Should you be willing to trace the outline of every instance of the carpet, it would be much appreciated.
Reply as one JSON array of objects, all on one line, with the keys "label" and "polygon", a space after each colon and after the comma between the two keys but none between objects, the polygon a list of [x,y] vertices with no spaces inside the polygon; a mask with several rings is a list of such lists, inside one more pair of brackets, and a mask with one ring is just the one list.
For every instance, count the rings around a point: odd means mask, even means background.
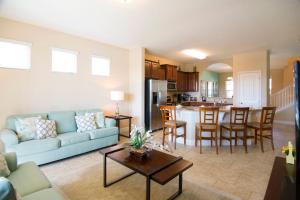
[{"label": "carpet", "polygon": [[[135,174],[107,188],[103,188],[103,157],[97,152],[93,152],[83,155],[42,166],[41,168],[52,183],[67,199],[74,200],[98,200],[100,199],[111,200],[115,199],[120,200],[138,200],[145,199],[145,177],[139,174]],[[194,182],[183,174],[183,193],[176,199],[181,200],[185,199],[214,200],[223,200],[240,199],[233,196]],[[151,180],[151,199],[157,200],[166,199],[175,192],[177,191],[178,185],[178,178],[175,178],[167,184],[162,186]],[[108,159],[108,180],[113,180],[131,171],[130,170]]]}]

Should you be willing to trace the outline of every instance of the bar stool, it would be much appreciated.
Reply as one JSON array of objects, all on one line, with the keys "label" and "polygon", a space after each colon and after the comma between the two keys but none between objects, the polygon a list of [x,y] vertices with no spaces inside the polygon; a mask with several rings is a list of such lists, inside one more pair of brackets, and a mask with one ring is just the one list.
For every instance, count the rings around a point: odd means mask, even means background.
[{"label": "bar stool", "polygon": [[[162,119],[163,129],[163,142],[162,140],[163,146],[165,141],[165,136],[171,134],[171,140],[173,143],[173,137],[175,137],[175,142],[174,149],[176,149],[176,139],[179,137],[183,137],[184,139],[184,145],[186,145],[186,122],[184,121],[180,121],[176,119],[176,106],[160,106],[161,115]],[[183,127],[184,131],[184,133],[179,135],[178,133],[177,135],[177,128],[181,128],[179,127]]]},{"label": "bar stool", "polygon": [[[232,140],[235,140],[235,146],[237,146],[237,139],[241,139],[243,140],[243,144],[245,148],[245,152],[247,153],[247,139],[252,137],[251,136],[247,136],[247,124],[249,109],[249,107],[231,107],[230,112],[230,123],[225,123],[221,124],[220,129],[220,146],[222,146],[222,140],[224,139],[229,141],[230,143],[230,151],[232,154]],[[225,129],[229,131],[229,135],[228,137],[224,136],[222,130]],[[238,136],[238,132],[243,132],[243,136]],[[232,132],[236,133],[233,137]],[[252,138],[254,138],[253,135]]]},{"label": "bar stool", "polygon": [[[218,121],[219,111],[219,107],[199,107],[200,123],[196,123],[195,128],[195,147],[197,147],[198,140],[200,140],[200,153],[202,153],[202,140],[210,140],[211,144],[212,147],[213,145],[213,141],[215,142],[216,150],[217,155],[218,153],[218,141],[217,143],[218,135]],[[202,132],[210,132],[210,137],[202,135]]]},{"label": "bar stool", "polygon": [[[271,140],[272,150],[274,151],[273,132],[273,123],[275,115],[276,109],[276,107],[263,107],[261,113],[260,122],[253,122],[248,124],[248,128],[256,130],[255,131],[255,144],[257,144],[257,136],[259,136],[259,138],[261,146],[261,151],[264,152],[263,143],[263,138],[266,138]],[[262,133],[266,131],[268,131],[271,133],[268,135]]]}]

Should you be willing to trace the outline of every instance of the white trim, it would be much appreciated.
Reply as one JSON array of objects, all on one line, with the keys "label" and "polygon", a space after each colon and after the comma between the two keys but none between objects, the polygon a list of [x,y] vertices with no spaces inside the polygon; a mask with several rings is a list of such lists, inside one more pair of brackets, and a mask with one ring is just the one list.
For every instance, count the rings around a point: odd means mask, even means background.
[{"label": "white trim", "polygon": [[274,120],[274,123],[278,124],[291,125],[295,125],[295,122],[293,121],[277,120]]},{"label": "white trim", "polygon": [[53,50],[60,51],[68,53],[71,53],[77,56],[78,56],[79,52],[74,50],[67,49],[61,48],[52,47],[51,50],[51,54]]},{"label": "white trim", "polygon": [[28,42],[21,41],[17,40],[4,38],[0,37],[0,41],[12,43],[23,45],[25,45],[31,47],[32,45],[32,43]]}]

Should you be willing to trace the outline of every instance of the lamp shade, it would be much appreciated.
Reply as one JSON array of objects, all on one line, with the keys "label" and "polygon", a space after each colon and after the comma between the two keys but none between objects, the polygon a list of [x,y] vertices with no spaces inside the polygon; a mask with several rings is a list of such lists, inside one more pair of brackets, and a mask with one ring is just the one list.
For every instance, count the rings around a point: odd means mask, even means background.
[{"label": "lamp shade", "polygon": [[116,101],[123,101],[124,99],[124,92],[122,91],[111,91],[110,96],[111,96],[111,100]]}]

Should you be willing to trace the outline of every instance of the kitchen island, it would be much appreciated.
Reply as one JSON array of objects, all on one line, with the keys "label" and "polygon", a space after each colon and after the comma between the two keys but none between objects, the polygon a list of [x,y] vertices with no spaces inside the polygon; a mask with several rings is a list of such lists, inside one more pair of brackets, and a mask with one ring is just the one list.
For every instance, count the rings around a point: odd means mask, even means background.
[{"label": "kitchen island", "polygon": [[[186,135],[187,133],[186,144],[189,145],[195,145],[195,123],[199,123],[200,117],[199,111],[199,107],[191,106],[179,106],[177,109],[176,115],[176,119],[179,120],[185,121],[187,122],[186,131],[187,129]],[[221,106],[219,112],[219,118],[218,116],[219,125],[219,127],[221,123],[228,122],[230,121],[230,107],[232,106]],[[257,120],[259,118],[260,110],[260,109],[251,108],[249,112],[248,121],[249,122]],[[203,140],[202,143],[203,146],[210,145],[210,141],[207,141]],[[183,144],[183,138],[179,138],[178,137],[177,142]],[[182,128],[178,128],[178,133],[182,133],[183,132]],[[225,145],[229,145],[229,142],[224,140],[223,143]],[[238,145],[242,145],[242,141],[238,141]],[[248,144],[251,144],[251,141],[249,139]],[[224,135],[229,133],[225,132],[224,131]],[[210,135],[210,133],[203,133],[205,134]],[[249,130],[248,133],[250,133]],[[243,133],[238,133],[241,134]]]}]

